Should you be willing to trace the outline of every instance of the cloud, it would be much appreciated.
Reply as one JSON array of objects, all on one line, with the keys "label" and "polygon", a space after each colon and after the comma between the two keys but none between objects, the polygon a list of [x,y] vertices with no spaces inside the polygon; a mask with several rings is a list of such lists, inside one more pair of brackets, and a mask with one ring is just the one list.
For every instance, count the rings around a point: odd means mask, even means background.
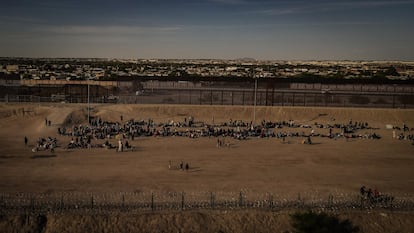
[{"label": "cloud", "polygon": [[52,34],[69,35],[97,35],[101,36],[112,35],[130,35],[145,34],[168,33],[174,33],[183,29],[183,28],[179,26],[163,27],[151,27],[129,26],[88,26],[70,25],[68,26],[45,26],[34,28],[34,31],[39,32]]},{"label": "cloud", "polygon": [[0,23],[3,24],[15,24],[19,23],[24,24],[28,24],[43,23],[43,21],[42,20],[31,17],[19,16],[14,16],[0,15]]},{"label": "cloud", "polygon": [[341,7],[339,6],[343,6],[355,8],[364,7],[375,7],[384,6],[399,5],[403,5],[414,4],[414,1],[410,0],[394,1],[389,0],[385,0],[379,1],[376,0],[372,1],[346,1],[340,2],[340,1],[329,4],[335,6]]},{"label": "cloud", "polygon": [[388,0],[376,1],[378,0],[370,1],[353,1],[348,0],[348,1],[321,2],[307,2],[309,3],[303,2],[299,5],[297,1],[296,4],[280,4],[280,6],[274,6],[264,10],[259,10],[247,12],[250,14],[255,14],[269,16],[292,15],[296,14],[307,13],[314,13],[331,11],[335,11],[347,9],[354,9],[369,8],[380,7],[393,6],[410,5],[414,5],[414,0],[406,0],[394,1]]},{"label": "cloud", "polygon": [[259,11],[255,11],[255,13],[268,16],[275,16],[286,15],[297,14],[305,11],[306,8],[274,8],[272,9],[263,10]]},{"label": "cloud", "polygon": [[249,3],[245,0],[210,0],[211,2],[223,4],[232,5],[239,5],[245,4]]}]

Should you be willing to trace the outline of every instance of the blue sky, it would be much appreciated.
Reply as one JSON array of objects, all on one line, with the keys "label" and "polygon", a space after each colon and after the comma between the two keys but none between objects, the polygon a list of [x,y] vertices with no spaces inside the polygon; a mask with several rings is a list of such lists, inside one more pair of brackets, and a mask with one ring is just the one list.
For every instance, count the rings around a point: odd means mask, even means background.
[{"label": "blue sky", "polygon": [[414,0],[339,0],[335,1],[317,0],[180,0],[135,0],[106,1],[90,0],[23,0],[5,1],[1,0],[0,15],[0,56],[47,57],[92,57],[115,58],[213,58],[230,59],[248,57],[259,59],[294,60],[414,60]]}]

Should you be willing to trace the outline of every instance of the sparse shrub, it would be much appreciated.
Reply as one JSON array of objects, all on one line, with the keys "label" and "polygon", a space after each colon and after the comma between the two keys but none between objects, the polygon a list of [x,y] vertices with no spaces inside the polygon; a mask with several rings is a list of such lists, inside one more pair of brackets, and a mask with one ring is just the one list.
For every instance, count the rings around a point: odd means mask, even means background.
[{"label": "sparse shrub", "polygon": [[349,220],[340,221],[337,217],[327,215],[326,213],[315,213],[311,211],[306,211],[308,212],[300,213],[298,212],[291,215],[291,219],[293,228],[295,233],[333,233],[331,232],[340,233],[348,233],[359,232],[359,228],[354,226]]},{"label": "sparse shrub", "polygon": [[47,216],[45,215],[39,215],[38,217],[37,215],[36,223],[37,227],[36,225],[36,231],[34,232],[40,232],[38,233],[45,232],[45,230],[47,223]]}]

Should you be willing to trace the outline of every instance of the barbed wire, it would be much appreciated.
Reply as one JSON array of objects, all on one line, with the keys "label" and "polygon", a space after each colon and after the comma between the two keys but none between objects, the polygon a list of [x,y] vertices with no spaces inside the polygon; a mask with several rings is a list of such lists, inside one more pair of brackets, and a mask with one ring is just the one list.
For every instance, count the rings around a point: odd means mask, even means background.
[{"label": "barbed wire", "polygon": [[296,196],[287,194],[257,193],[245,191],[237,192],[128,192],[106,193],[73,192],[63,193],[0,193],[0,214],[37,213],[75,213],[88,214],[155,211],[172,210],[180,211],[191,210],[220,210],[253,209],[275,211],[308,209],[318,211],[338,212],[352,210],[371,210],[378,209],[402,211],[414,211],[414,196],[409,194],[386,195],[393,198],[381,200],[368,199],[356,193],[300,193]]}]

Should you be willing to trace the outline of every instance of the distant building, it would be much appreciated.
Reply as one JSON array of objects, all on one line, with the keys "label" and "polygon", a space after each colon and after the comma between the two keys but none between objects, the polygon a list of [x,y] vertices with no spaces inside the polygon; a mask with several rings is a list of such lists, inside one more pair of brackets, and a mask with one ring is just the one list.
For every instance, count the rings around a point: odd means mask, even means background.
[{"label": "distant building", "polygon": [[6,67],[6,71],[9,72],[15,72],[19,71],[19,66],[17,65],[7,65]]},{"label": "distant building", "polygon": [[100,79],[100,78],[105,76],[105,70],[101,68],[94,68],[92,71],[92,77],[97,78],[95,79]]}]

